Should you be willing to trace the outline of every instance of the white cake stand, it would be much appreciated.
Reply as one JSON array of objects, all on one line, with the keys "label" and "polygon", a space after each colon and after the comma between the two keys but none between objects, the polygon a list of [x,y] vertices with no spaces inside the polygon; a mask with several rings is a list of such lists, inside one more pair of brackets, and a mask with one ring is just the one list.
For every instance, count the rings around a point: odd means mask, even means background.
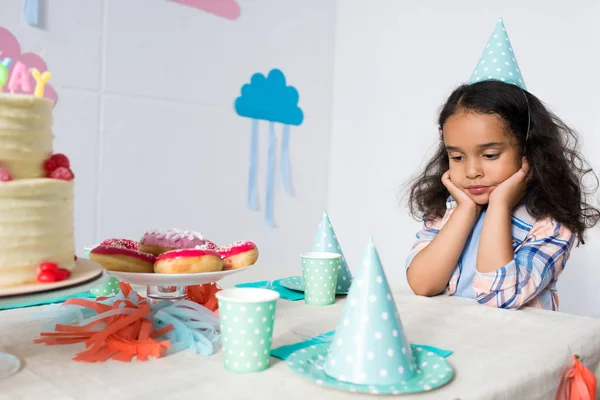
[{"label": "white cake stand", "polygon": [[107,270],[106,272],[121,281],[134,285],[147,286],[147,291],[146,296],[150,301],[155,302],[166,300],[173,301],[184,299],[187,295],[187,287],[190,286],[216,282],[228,276],[245,271],[252,267],[252,265],[242,268],[224,271],[182,274],[144,273],[138,273],[115,271],[111,271]]},{"label": "white cake stand", "polygon": [[[106,283],[110,278],[99,264],[93,261],[79,258],[76,262],[76,266],[69,278],[63,281],[45,284],[38,284],[24,285],[19,287],[0,289],[0,307],[9,307],[19,305],[25,303],[34,303],[51,301],[83,292],[87,291],[96,286]],[[0,381],[12,376],[20,370],[22,364],[20,359],[14,355],[6,352],[0,351]]]}]

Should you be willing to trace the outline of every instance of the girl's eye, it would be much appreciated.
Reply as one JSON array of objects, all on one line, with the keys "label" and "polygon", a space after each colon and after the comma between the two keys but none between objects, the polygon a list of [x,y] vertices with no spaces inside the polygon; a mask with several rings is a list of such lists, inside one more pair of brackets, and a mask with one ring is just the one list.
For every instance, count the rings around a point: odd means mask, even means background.
[{"label": "girl's eye", "polygon": [[498,158],[499,156],[499,154],[484,154],[484,157],[489,160],[494,160]]},{"label": "girl's eye", "polygon": [[461,161],[463,158],[463,156],[450,156],[450,159],[454,161]]}]

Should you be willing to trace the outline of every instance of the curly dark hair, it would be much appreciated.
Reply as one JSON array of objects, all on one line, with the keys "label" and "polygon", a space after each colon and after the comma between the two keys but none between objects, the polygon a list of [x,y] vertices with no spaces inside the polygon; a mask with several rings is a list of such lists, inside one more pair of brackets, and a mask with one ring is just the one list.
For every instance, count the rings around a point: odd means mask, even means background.
[{"label": "curly dark hair", "polygon": [[[578,150],[578,135],[555,115],[534,95],[512,84],[491,80],[460,86],[453,91],[439,113],[438,123],[441,130],[449,117],[459,112],[471,112],[496,115],[505,125],[508,131],[517,141],[518,145],[526,157],[533,172],[524,201],[529,213],[537,219],[550,217],[567,227],[576,235],[578,242],[584,243],[584,231],[595,225],[600,218],[600,211],[588,202],[588,196],[598,188],[598,178]],[[449,159],[442,138],[436,151],[421,174],[413,180],[410,189],[409,207],[412,216],[420,221],[443,216],[446,210],[446,200],[450,194],[440,179],[449,168]],[[591,190],[586,192],[583,180],[588,173],[595,179],[595,187]],[[531,127],[526,141],[528,123]]]}]

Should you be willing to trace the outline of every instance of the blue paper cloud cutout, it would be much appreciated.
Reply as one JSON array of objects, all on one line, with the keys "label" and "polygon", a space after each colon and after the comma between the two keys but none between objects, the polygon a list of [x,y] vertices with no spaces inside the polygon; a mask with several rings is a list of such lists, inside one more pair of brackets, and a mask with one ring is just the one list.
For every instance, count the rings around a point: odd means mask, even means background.
[{"label": "blue paper cloud cutout", "polygon": [[238,115],[245,117],[292,125],[300,125],[303,121],[304,116],[302,110],[298,106],[299,95],[297,90],[292,86],[287,86],[285,77],[282,71],[278,69],[272,69],[266,78],[262,73],[256,73],[252,76],[249,84],[244,84],[241,90],[241,96],[235,100],[235,109]]}]

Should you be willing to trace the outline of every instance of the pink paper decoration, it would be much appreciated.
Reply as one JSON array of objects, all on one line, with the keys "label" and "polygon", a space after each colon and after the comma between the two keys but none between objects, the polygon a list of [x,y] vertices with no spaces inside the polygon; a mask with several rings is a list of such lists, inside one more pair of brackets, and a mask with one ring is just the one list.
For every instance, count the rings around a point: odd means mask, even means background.
[{"label": "pink paper decoration", "polygon": [[[11,76],[13,70],[19,63],[23,64],[29,69],[36,68],[41,73],[47,72],[47,66],[45,62],[39,55],[32,53],[21,53],[21,47],[15,36],[8,30],[4,27],[0,27],[0,60],[11,57],[12,61],[8,70],[8,75]],[[32,76],[28,74],[29,85],[17,85],[14,92],[32,94],[32,88],[36,88],[36,82]],[[45,84],[44,97],[50,99],[56,103],[58,98],[56,91],[50,84]],[[8,85],[4,85],[0,90],[3,92],[10,92]],[[25,92],[24,89],[30,88],[31,91]]]},{"label": "pink paper decoration", "polygon": [[238,18],[240,14],[240,7],[236,0],[172,0],[172,1],[191,7],[208,12],[212,14],[232,20],[234,20]]}]

